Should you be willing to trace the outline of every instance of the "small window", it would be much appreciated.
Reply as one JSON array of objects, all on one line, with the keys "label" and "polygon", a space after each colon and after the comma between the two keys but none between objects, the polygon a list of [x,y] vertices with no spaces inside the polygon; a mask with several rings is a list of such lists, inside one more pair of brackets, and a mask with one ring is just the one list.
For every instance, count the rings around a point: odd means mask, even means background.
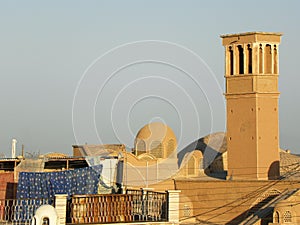
[{"label": "small window", "polygon": [[157,158],[163,158],[164,148],[160,141],[152,141],[150,148],[150,153]]},{"label": "small window", "polygon": [[144,140],[137,140],[136,148],[138,152],[146,152],[146,144]]},{"label": "small window", "polygon": [[194,156],[192,156],[189,161],[188,164],[188,175],[195,175],[195,171],[196,167],[195,165],[196,161]]},{"label": "small window", "polygon": [[184,217],[188,217],[191,216],[191,207],[188,205],[184,205],[183,210],[184,214],[183,212],[184,216]]},{"label": "small window", "polygon": [[290,211],[285,211],[283,215],[283,222],[286,223],[291,223],[292,221],[292,215]]},{"label": "small window", "polygon": [[43,221],[42,225],[49,225],[50,223],[49,222],[49,218],[48,217],[44,217],[43,220]]},{"label": "small window", "polygon": [[166,153],[165,157],[169,157],[173,152],[175,149],[175,141],[172,139],[171,138],[168,142],[167,149],[166,148]]}]

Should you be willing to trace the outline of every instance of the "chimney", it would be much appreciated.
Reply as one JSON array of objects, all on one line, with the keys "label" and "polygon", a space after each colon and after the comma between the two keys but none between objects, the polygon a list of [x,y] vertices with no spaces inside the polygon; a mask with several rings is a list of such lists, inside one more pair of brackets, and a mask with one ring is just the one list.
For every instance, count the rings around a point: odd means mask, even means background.
[{"label": "chimney", "polygon": [[16,146],[17,140],[16,139],[12,139],[12,150],[11,148],[12,152],[11,150],[12,155],[11,156],[12,158],[16,158]]}]

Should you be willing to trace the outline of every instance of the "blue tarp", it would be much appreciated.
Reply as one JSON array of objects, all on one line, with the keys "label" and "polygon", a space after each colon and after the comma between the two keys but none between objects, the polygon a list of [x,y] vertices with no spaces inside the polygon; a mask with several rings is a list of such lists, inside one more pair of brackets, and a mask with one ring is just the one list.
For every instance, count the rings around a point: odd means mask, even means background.
[{"label": "blue tarp", "polygon": [[57,172],[20,172],[19,176],[17,192],[17,199],[34,199],[41,198],[52,199],[55,194],[66,194],[69,196],[75,194],[97,194],[98,184],[100,176],[102,169],[102,165],[97,165],[99,166],[87,167],[73,170],[69,170]]}]

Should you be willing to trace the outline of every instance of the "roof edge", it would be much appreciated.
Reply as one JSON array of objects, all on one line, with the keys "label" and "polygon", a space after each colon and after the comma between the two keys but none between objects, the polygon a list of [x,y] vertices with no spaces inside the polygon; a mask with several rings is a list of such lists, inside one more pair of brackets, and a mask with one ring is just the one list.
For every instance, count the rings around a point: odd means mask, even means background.
[{"label": "roof edge", "polygon": [[235,33],[233,34],[224,34],[219,36],[222,38],[231,37],[240,36],[244,36],[256,34],[268,35],[272,35],[281,36],[284,34],[281,32],[268,32],[256,31],[252,31],[250,32]]}]

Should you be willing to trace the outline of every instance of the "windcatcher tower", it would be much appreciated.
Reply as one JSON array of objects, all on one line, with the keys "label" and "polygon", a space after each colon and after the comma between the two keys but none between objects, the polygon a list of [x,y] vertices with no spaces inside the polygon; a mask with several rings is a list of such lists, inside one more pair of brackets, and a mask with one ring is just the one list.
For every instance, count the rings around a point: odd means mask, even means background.
[{"label": "windcatcher tower", "polygon": [[225,67],[227,114],[227,126],[228,170],[227,179],[241,180],[242,179],[260,180],[275,179],[279,177],[279,147],[278,102],[279,95],[278,86],[278,48],[282,33],[256,32],[248,32],[246,33],[223,35],[221,36],[225,50]]}]

